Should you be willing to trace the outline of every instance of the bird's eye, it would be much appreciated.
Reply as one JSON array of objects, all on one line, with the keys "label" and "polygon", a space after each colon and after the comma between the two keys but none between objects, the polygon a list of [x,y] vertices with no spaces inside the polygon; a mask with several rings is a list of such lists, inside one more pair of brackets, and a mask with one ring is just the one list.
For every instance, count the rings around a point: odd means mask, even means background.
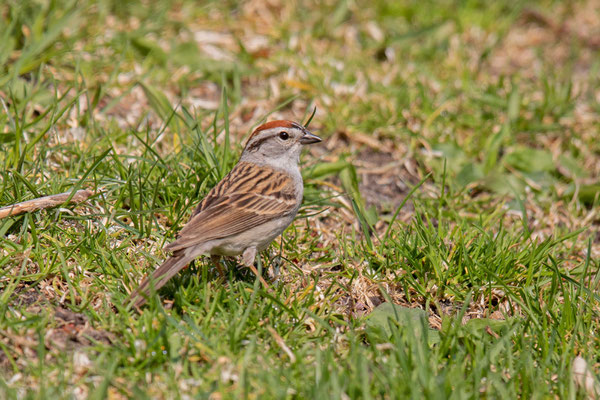
[{"label": "bird's eye", "polygon": [[279,137],[283,140],[287,140],[289,138],[289,134],[287,132],[283,131],[281,133],[280,131]]}]

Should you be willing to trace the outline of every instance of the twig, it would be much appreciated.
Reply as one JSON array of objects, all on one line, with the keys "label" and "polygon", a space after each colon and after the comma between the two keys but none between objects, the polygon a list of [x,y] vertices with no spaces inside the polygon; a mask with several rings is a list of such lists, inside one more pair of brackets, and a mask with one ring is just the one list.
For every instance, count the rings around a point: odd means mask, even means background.
[{"label": "twig", "polygon": [[537,10],[526,8],[523,12],[523,18],[528,21],[532,21],[542,26],[548,27],[555,35],[560,37],[562,36],[575,37],[583,43],[583,45],[595,50],[600,49],[600,38],[587,36],[572,29],[564,22],[560,24]]},{"label": "twig", "polygon": [[[59,194],[50,195],[0,208],[0,219],[42,209],[46,209],[58,206],[62,204],[70,198],[72,192],[67,192]],[[88,199],[93,193],[91,190],[79,190],[71,198],[70,202],[75,203],[79,203]]]},{"label": "twig", "polygon": [[532,21],[537,23],[540,25],[548,27],[556,34],[564,33],[566,30],[566,25],[560,25],[550,18],[539,11],[531,8],[527,8],[523,10],[523,18],[528,21]]}]

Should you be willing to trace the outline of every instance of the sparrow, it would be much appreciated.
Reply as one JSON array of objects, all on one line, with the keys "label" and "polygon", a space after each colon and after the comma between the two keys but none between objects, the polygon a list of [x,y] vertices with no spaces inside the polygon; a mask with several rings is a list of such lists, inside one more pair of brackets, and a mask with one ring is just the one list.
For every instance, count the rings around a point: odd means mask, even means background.
[{"label": "sparrow", "polygon": [[250,136],[236,165],[207,195],[194,210],[189,221],[180,231],[175,241],[167,245],[164,249],[172,253],[154,272],[144,278],[137,289],[130,295],[129,300],[136,307],[143,306],[153,289],[157,290],[182,269],[199,256],[208,254],[219,271],[223,275],[219,262],[221,256],[236,256],[242,254],[242,263],[257,273],[253,265],[258,252],[263,250],[290,225],[299,210],[303,197],[303,182],[299,165],[299,156],[304,145],[321,142],[321,138],[313,134],[300,124],[285,119],[265,123],[256,128]]}]

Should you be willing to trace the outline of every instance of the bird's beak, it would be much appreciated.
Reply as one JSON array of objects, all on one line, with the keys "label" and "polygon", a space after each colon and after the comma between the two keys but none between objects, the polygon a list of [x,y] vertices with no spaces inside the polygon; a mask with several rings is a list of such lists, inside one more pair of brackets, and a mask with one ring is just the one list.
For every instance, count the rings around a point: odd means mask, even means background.
[{"label": "bird's beak", "polygon": [[323,140],[321,138],[315,135],[308,131],[309,130],[304,129],[304,134],[300,139],[300,143],[304,145],[316,143],[320,142]]}]

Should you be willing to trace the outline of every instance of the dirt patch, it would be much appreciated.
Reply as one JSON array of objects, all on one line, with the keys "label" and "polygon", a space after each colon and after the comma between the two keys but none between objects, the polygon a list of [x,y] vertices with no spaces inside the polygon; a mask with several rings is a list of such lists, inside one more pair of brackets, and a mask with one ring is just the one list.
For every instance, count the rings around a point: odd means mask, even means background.
[{"label": "dirt patch", "polygon": [[575,64],[573,79],[579,82],[587,82],[589,73],[593,58],[592,54],[600,48],[600,41],[598,37],[600,30],[600,4],[596,1],[586,1],[574,8],[570,5],[561,6],[553,13],[529,8],[524,10],[520,22],[509,31],[499,47],[492,52],[487,70],[499,75],[509,75],[517,73],[528,78],[537,79],[542,71],[544,66],[541,60],[554,60],[554,63],[564,63],[569,61],[572,56],[572,49],[574,45],[582,47],[582,51]]},{"label": "dirt patch", "polygon": [[44,314],[51,313],[51,317],[47,318],[48,324],[44,337],[40,338],[35,328],[24,328],[18,324],[0,332],[0,372],[7,372],[14,366],[20,367],[37,359],[38,350],[41,338],[45,348],[51,356],[66,351],[74,351],[97,344],[103,344],[110,345],[116,339],[112,333],[92,327],[87,316],[60,306],[53,307],[51,303],[38,291],[34,288],[29,288],[16,291],[10,304],[12,308],[18,312],[25,318],[29,315],[38,315],[43,318]]},{"label": "dirt patch", "polygon": [[[412,168],[415,164],[414,160],[397,160],[392,153],[381,152],[371,149],[365,149],[357,153],[355,163],[360,180],[359,188],[361,193],[365,200],[367,207],[375,206],[379,213],[392,213],[399,207],[414,184],[418,183],[419,179],[408,169],[417,170]],[[404,207],[405,211],[410,212],[414,210],[413,203],[409,200]]]},{"label": "dirt patch", "polygon": [[114,340],[114,336],[108,332],[95,329],[91,327],[87,318],[84,314],[74,312],[59,306],[55,310],[54,315],[57,326],[48,330],[44,339],[46,348],[50,350],[56,348],[63,350],[73,350],[78,348],[92,345],[98,343],[111,344]]},{"label": "dirt patch", "polygon": [[16,297],[11,303],[12,306],[20,308],[23,307],[31,307],[40,300],[41,294],[34,290],[29,290],[24,292],[19,293]]}]

